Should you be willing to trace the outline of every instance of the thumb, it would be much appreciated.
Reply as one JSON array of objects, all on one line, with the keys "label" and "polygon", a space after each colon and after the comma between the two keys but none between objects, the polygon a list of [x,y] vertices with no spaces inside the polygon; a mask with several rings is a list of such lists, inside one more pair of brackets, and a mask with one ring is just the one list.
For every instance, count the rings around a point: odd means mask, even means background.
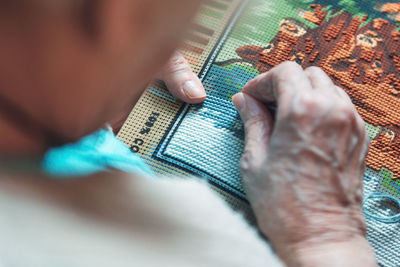
[{"label": "thumb", "polygon": [[268,110],[261,102],[246,94],[242,93],[238,93],[233,98],[233,102],[239,113],[244,123],[246,139],[245,153],[242,162],[242,166],[248,164],[255,167],[260,167],[264,164],[266,160],[271,136],[274,123],[271,113]]}]

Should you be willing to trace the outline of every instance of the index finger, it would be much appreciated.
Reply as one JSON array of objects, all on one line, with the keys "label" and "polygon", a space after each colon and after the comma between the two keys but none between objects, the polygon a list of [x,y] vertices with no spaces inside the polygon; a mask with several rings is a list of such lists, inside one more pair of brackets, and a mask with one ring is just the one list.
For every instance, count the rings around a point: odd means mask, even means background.
[{"label": "index finger", "polygon": [[175,97],[180,99],[185,102],[193,104],[203,102],[206,97],[206,93],[204,87],[199,79],[196,74],[194,74],[189,64],[182,54],[176,52],[169,61],[166,66],[164,70],[158,78],[164,81],[170,93]]},{"label": "index finger", "polygon": [[285,62],[265,73],[260,75],[246,84],[242,92],[251,96],[263,102],[279,104],[283,99],[293,98],[299,91],[308,91],[313,89],[310,81],[301,66],[293,62]]}]

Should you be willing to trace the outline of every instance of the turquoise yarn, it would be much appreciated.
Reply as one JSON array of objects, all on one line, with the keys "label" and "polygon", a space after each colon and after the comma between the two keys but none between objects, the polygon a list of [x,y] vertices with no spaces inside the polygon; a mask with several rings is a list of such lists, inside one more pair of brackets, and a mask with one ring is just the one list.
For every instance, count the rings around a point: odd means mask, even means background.
[{"label": "turquoise yarn", "polygon": [[46,153],[42,162],[41,167],[46,174],[60,178],[68,178],[80,176],[85,176],[104,171],[117,170],[144,176],[153,176],[154,174],[148,165],[137,155],[131,152],[129,148],[124,143],[117,139],[115,135],[110,131],[102,129],[93,134],[83,138],[79,142],[52,149]]}]

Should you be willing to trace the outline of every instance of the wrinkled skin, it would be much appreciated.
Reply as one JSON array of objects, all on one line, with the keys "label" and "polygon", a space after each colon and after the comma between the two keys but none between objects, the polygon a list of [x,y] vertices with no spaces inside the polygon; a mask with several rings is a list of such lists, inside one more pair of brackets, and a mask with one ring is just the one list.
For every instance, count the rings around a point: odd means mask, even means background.
[{"label": "wrinkled skin", "polygon": [[[363,121],[359,116],[346,93],[334,84],[321,69],[314,67],[304,70],[295,63],[286,62],[249,82],[241,93],[234,97],[234,102],[245,124],[246,136],[246,146],[241,165],[246,190],[261,229],[272,242],[283,259],[291,266],[318,266],[319,260],[310,262],[316,254],[312,248],[323,251],[327,245],[333,261],[329,261],[329,255],[325,257],[323,266],[371,266],[375,266],[374,254],[364,238],[366,228],[361,209],[364,162],[368,146],[368,140]],[[275,122],[263,103],[275,103],[278,108]],[[346,261],[339,251],[348,253],[347,246],[354,252],[360,252],[360,257],[354,256]]]}]

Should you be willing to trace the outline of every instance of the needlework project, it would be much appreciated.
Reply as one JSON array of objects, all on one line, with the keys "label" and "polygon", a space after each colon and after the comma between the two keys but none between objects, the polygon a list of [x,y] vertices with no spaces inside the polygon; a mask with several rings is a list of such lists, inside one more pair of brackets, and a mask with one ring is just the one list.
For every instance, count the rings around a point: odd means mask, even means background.
[{"label": "needlework project", "polygon": [[[400,223],[376,217],[396,218],[399,208],[393,199],[400,200],[400,2],[385,0],[322,0],[318,1],[308,0],[207,0],[201,9],[181,50],[203,82],[208,94],[207,101],[198,105],[187,105],[173,98],[162,83],[155,81],[141,98],[118,135],[135,153],[139,153],[157,173],[164,175],[196,176],[205,179],[236,209],[243,211],[250,221],[254,220],[243,189],[238,166],[244,145],[244,135],[243,126],[231,100],[233,95],[241,90],[249,80],[285,61],[294,61],[304,67],[319,66],[342,88],[347,92],[365,123],[371,142],[364,182],[365,194],[376,193],[363,204],[367,214],[376,214],[367,217],[368,239],[374,247],[380,266],[400,266]],[[380,200],[375,196],[386,195]]]}]

